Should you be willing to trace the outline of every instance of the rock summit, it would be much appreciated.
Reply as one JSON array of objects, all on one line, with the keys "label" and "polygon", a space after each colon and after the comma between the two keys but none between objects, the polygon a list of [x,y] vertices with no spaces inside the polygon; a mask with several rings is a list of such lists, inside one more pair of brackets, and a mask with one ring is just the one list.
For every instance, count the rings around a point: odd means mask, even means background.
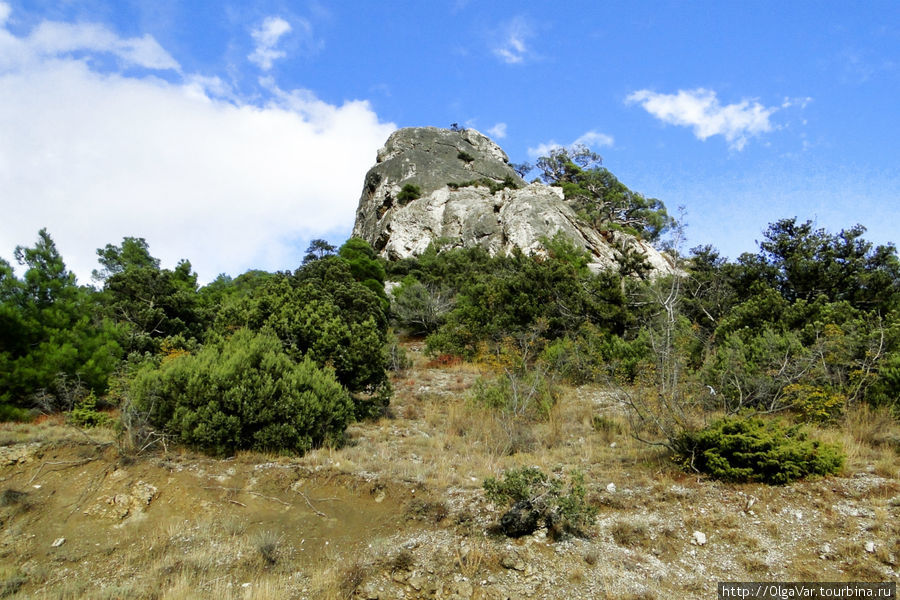
[{"label": "rock summit", "polygon": [[453,130],[423,127],[401,129],[393,133],[377,154],[377,162],[367,173],[357,212],[353,235],[363,238],[384,258],[396,260],[421,254],[434,241],[440,239],[444,248],[482,246],[492,255],[511,253],[515,247],[526,253],[546,253],[543,241],[561,233],[590,254],[590,267],[595,271],[617,268],[617,257],[624,251],[642,253],[651,267],[651,276],[673,272],[671,260],[644,241],[620,231],[598,231],[579,218],[564,198],[561,188],[537,183],[527,184],[510,165],[507,154],[488,137],[472,129]]}]

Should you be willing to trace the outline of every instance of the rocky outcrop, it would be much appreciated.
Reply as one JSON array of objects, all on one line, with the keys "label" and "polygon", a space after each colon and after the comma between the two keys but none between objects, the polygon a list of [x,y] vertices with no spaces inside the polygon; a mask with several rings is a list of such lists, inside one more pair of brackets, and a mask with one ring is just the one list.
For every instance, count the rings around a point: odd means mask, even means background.
[{"label": "rocky outcrop", "polygon": [[516,247],[526,253],[545,253],[542,241],[561,233],[591,254],[591,268],[596,271],[615,268],[617,255],[624,250],[644,254],[654,274],[672,272],[670,261],[648,244],[622,232],[599,232],[582,221],[565,201],[561,189],[537,183],[528,184],[513,170],[504,151],[487,137],[472,129],[456,131],[433,128],[410,128],[395,131],[377,155],[377,164],[368,172],[357,212],[353,234],[367,240],[381,256],[394,260],[421,254],[434,240],[441,238],[444,247],[484,247],[491,255],[511,253]]}]

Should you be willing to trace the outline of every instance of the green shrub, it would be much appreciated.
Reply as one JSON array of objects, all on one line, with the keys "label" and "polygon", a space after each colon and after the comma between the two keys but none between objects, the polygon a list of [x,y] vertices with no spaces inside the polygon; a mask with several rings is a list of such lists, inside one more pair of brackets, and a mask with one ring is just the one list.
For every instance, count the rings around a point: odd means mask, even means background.
[{"label": "green shrub", "polygon": [[846,401],[845,397],[827,388],[814,385],[797,383],[788,385],[784,389],[784,402],[795,410],[804,422],[832,423],[838,420],[843,413]]},{"label": "green shrub", "polygon": [[483,177],[476,180],[472,180],[461,182],[450,182],[447,184],[450,189],[455,190],[466,187],[487,187],[492,195],[504,189],[518,189],[518,185],[512,176],[508,175],[504,177],[503,181],[499,182],[487,177]]},{"label": "green shrub", "polygon": [[460,151],[457,156],[457,158],[467,163],[472,163],[475,159],[472,155],[464,151]]},{"label": "green shrub", "polygon": [[518,469],[513,469],[505,472],[502,479],[488,478],[483,482],[486,497],[491,501],[509,510],[519,510],[527,506],[527,510],[536,512],[552,532],[580,533],[584,527],[592,523],[597,511],[585,501],[584,475],[576,470],[571,473],[568,482],[557,476],[549,476],[536,467],[525,467]]},{"label": "green shrub", "polygon": [[493,379],[480,378],[475,382],[471,394],[471,400],[477,404],[499,410],[512,416],[531,418],[547,418],[559,398],[559,391],[555,383],[537,368],[523,373],[509,371]]},{"label": "green shrub", "polygon": [[80,427],[87,428],[109,426],[113,424],[113,419],[107,414],[96,409],[97,399],[93,392],[91,392],[83,398],[75,403],[73,408],[68,415],[67,420],[70,424]]},{"label": "green shrub", "polygon": [[0,403],[0,422],[30,422],[34,417],[34,413],[29,410],[17,407],[4,403]]},{"label": "green shrub", "polygon": [[381,299],[357,279],[383,277],[384,272],[370,254],[371,250],[363,241],[353,238],[341,248],[341,256],[329,256],[306,264],[292,275],[279,274],[270,278],[252,294],[225,305],[220,311],[216,321],[216,331],[223,335],[243,327],[256,331],[267,331],[278,336],[289,357],[298,362],[308,357],[322,368],[331,367],[340,383],[353,395],[357,418],[383,414],[387,407],[391,391],[386,365],[387,321]]},{"label": "green shrub", "polygon": [[408,275],[392,291],[392,304],[393,314],[399,324],[415,334],[430,333],[436,330],[443,323],[445,316],[453,307],[453,299],[451,294],[446,288],[436,285],[424,285],[412,276]]},{"label": "green shrub", "polygon": [[129,391],[134,407],[146,413],[151,423],[186,444],[222,455],[239,450],[304,452],[315,446],[342,440],[345,429],[353,414],[353,402],[330,368],[319,368],[309,357],[295,363],[284,350],[281,341],[273,335],[241,329],[229,338],[208,345],[194,355],[183,354],[164,361],[159,365],[147,364],[134,375]]},{"label": "green shrub", "polygon": [[895,414],[900,418],[900,353],[896,352],[886,356],[881,362],[874,382],[868,390],[866,397],[869,402],[876,406],[889,406]]},{"label": "green shrub", "polygon": [[542,327],[541,336],[548,340],[575,334],[583,324],[590,323],[605,333],[621,333],[627,317],[620,279],[612,272],[594,275],[567,256],[551,257],[526,256],[518,251],[509,256],[492,258],[466,281],[461,282],[453,307],[445,316],[443,325],[426,340],[428,351],[434,353],[448,353],[473,358],[478,352],[480,342],[493,346],[507,338],[530,337],[535,327]]},{"label": "green shrub", "polygon": [[714,422],[702,430],[683,433],[676,441],[681,463],[719,479],[734,482],[760,482],[770,484],[785,484],[810,475],[826,475],[836,473],[842,466],[845,457],[838,446],[807,439],[806,433],[797,426],[788,426],[779,420],[766,420],[756,417],[728,417]]},{"label": "green shrub", "polygon": [[401,188],[401,190],[397,196],[397,200],[402,206],[412,201],[421,197],[421,187],[408,183]]},{"label": "green shrub", "polygon": [[643,364],[650,359],[649,345],[645,332],[632,340],[626,340],[619,336],[602,331],[591,323],[585,323],[574,337],[565,337],[556,339],[544,349],[541,359],[563,378],[569,382],[576,385],[593,382],[606,382],[612,379],[633,382]]}]

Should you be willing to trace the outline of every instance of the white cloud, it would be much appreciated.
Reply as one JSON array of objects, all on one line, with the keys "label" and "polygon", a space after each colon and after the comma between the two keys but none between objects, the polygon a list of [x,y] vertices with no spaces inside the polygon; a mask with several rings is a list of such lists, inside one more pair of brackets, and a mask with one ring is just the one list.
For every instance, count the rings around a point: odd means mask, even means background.
[{"label": "white cloud", "polygon": [[8,4],[4,2],[0,2],[0,26],[4,25],[8,18],[11,13],[11,8]]},{"label": "white cloud", "polygon": [[529,147],[527,151],[529,157],[533,159],[544,156],[548,156],[551,151],[555,149],[563,148],[564,146],[553,141],[545,143],[542,143],[535,147]]},{"label": "white cloud", "polygon": [[[0,207],[0,254],[10,260],[15,245],[33,245],[38,229],[47,226],[69,266],[85,284],[96,265],[95,249],[129,236],[146,237],[152,253],[169,266],[187,257],[205,281],[224,271],[235,275],[250,268],[284,269],[297,267],[302,251],[297,242],[351,229],[365,172],[374,161],[375,152],[395,127],[381,122],[366,101],[354,101],[335,106],[319,100],[311,91],[283,90],[270,83],[270,100],[263,107],[228,97],[232,91],[217,78],[186,74],[180,82],[91,70],[90,61],[65,55],[75,45],[64,40],[54,46],[39,36],[15,37],[0,25],[0,54],[9,58],[0,65]],[[102,37],[106,42],[90,47],[100,51],[117,47],[142,65],[163,64],[127,41]],[[46,23],[35,31],[52,31]]]},{"label": "white cloud", "polygon": [[591,148],[596,148],[606,146],[612,146],[614,143],[614,139],[611,135],[600,133],[594,130],[590,130],[577,138],[570,144],[564,145],[552,140],[548,142],[542,143],[535,147],[528,148],[527,152],[530,158],[535,159],[544,156],[548,156],[551,151],[556,149],[565,148],[571,149],[577,146],[585,146]]},{"label": "white cloud", "polygon": [[[17,38],[4,29],[0,29],[0,69],[24,68],[30,64],[37,64],[55,57],[63,58],[74,53],[110,54],[118,58],[124,67],[139,67],[155,70],[179,70],[178,62],[150,36],[123,39],[102,25],[86,23],[73,24],[47,21],[37,26],[24,40]],[[0,27],[4,24],[10,13],[8,5],[0,4]]]},{"label": "white cloud", "polygon": [[580,145],[590,147],[595,147],[612,146],[614,143],[614,139],[611,135],[600,133],[593,130],[587,132],[575,140],[572,145],[576,146]]},{"label": "white cloud", "polygon": [[88,24],[74,24],[51,22],[44,22],[37,27],[29,37],[29,46],[45,57],[79,51],[105,52],[115,55],[130,65],[159,70],[178,69],[178,64],[149,34],[139,38],[122,39],[102,25]]},{"label": "white cloud", "polygon": [[680,90],[675,94],[661,94],[646,90],[635,91],[626,98],[629,103],[639,103],[647,112],[666,123],[692,127],[696,138],[703,140],[715,135],[723,135],[732,149],[742,150],[750,137],[771,131],[775,128],[770,121],[770,117],[779,107],[765,107],[756,101],[744,100],[736,104],[720,105],[715,91],[700,88],[693,90]]},{"label": "white cloud", "polygon": [[267,17],[258,28],[251,31],[251,35],[256,43],[255,50],[247,57],[250,61],[257,65],[263,70],[271,70],[274,61],[285,56],[286,52],[275,49],[281,37],[292,30],[291,25],[285,20],[279,17]]},{"label": "white cloud", "polygon": [[494,54],[507,64],[521,64],[529,54],[529,49],[527,43],[528,39],[533,36],[533,30],[524,17],[519,16],[500,26],[497,38],[492,45],[492,50]]},{"label": "white cloud", "polygon": [[797,106],[801,109],[805,109],[814,99],[811,97],[806,97],[790,98],[786,97],[782,103],[781,108],[789,108]]},{"label": "white cloud", "polygon": [[507,134],[507,123],[501,122],[496,124],[491,128],[487,132],[492,138],[501,139],[505,138]]}]

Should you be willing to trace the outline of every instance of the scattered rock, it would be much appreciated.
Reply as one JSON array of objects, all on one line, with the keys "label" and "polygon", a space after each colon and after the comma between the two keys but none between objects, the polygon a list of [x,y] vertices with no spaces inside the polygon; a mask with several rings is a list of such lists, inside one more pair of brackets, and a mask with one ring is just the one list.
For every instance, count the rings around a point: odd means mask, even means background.
[{"label": "scattered rock", "polygon": [[501,564],[504,568],[519,571],[525,571],[526,567],[524,560],[514,551],[507,551],[501,558]]},{"label": "scattered rock", "polygon": [[101,496],[95,505],[84,511],[86,515],[102,516],[120,520],[138,512],[144,511],[158,493],[157,487],[143,481],[139,481],[131,486],[130,493],[120,493],[113,496]]},{"label": "scattered rock", "polygon": [[606,491],[610,493],[615,493],[617,488],[616,487],[615,483],[610,482],[606,487]]},{"label": "scattered rock", "polygon": [[37,442],[18,444],[6,446],[0,446],[0,466],[8,466],[27,463],[33,460],[34,455],[40,448],[41,444]]},{"label": "scattered rock", "polygon": [[394,571],[391,575],[392,580],[398,583],[406,583],[410,575],[405,571],[399,569],[398,571]]},{"label": "scattered rock", "polygon": [[66,542],[66,538],[62,537],[60,537],[55,540],[51,545],[52,548],[57,548],[61,546]]},{"label": "scattered rock", "polygon": [[380,595],[377,586],[374,582],[367,582],[359,591],[359,597],[360,597],[366,600],[380,600]]},{"label": "scattered rock", "polygon": [[876,548],[874,541],[867,541],[865,544],[865,551],[868,553],[874,553]]},{"label": "scattered rock", "polygon": [[458,581],[453,583],[449,586],[450,590],[450,593],[466,599],[471,598],[474,592],[474,589],[471,583],[467,581]]},{"label": "scattered rock", "polygon": [[414,575],[408,579],[408,583],[413,589],[417,591],[421,591],[427,584],[427,580],[423,576],[419,575]]},{"label": "scattered rock", "polygon": [[692,535],[691,543],[694,545],[702,546],[707,543],[707,537],[705,533],[698,531],[694,531]]}]

